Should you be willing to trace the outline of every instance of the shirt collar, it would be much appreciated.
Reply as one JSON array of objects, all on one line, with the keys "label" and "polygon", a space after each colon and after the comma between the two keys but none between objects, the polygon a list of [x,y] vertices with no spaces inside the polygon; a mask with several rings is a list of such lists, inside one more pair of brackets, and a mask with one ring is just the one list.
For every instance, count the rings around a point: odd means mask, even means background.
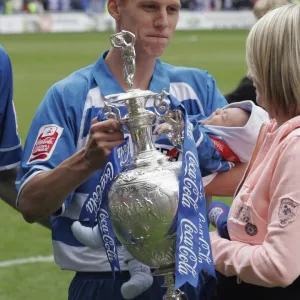
[{"label": "shirt collar", "polygon": [[157,58],[155,66],[153,75],[150,83],[149,90],[153,92],[160,93],[161,93],[164,88],[167,92],[169,92],[170,86],[170,79],[168,74],[164,67],[162,62]]},{"label": "shirt collar", "polygon": [[[117,81],[112,74],[108,68],[105,62],[105,58],[108,52],[109,51],[105,51],[100,57],[94,66],[92,71],[94,79],[99,87],[102,94],[105,98],[109,95],[121,93],[125,93],[125,91]],[[166,89],[167,92],[169,92],[170,84],[170,80],[168,74],[165,69],[163,65],[159,59],[157,59],[156,62],[153,75],[150,83],[149,90],[156,93],[161,93],[162,89]]]}]

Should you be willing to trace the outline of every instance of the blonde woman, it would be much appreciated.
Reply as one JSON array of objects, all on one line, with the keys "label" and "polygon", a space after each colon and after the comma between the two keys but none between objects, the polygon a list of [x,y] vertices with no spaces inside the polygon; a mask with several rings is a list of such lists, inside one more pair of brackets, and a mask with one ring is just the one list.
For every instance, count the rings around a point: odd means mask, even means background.
[{"label": "blonde woman", "polygon": [[211,233],[212,249],[216,270],[223,275],[219,278],[217,289],[217,300],[238,299],[292,299],[299,299],[300,289],[300,229],[300,158],[299,154],[300,142],[300,4],[289,4],[270,11],[256,23],[250,32],[247,41],[247,60],[248,68],[257,90],[257,102],[266,109],[273,118],[271,122],[262,127],[251,161],[240,184],[229,212],[227,225],[230,240],[222,238],[215,232]]}]

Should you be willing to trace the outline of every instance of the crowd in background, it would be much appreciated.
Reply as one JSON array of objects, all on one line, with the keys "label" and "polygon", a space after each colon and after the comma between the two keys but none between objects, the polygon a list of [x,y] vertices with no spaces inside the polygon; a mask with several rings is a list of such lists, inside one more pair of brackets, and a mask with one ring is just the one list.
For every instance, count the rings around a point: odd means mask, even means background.
[{"label": "crowd in background", "polygon": [[[90,12],[101,12],[105,11],[106,5],[106,0],[0,0],[0,14],[27,13],[59,12],[79,11]],[[252,9],[255,0],[181,0],[182,6],[183,9],[203,11],[218,10],[233,10]]]}]

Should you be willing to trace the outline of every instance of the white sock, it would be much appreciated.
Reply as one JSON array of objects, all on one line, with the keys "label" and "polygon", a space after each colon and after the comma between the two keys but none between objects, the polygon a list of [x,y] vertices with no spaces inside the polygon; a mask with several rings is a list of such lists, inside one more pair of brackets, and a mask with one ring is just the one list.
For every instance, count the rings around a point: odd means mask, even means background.
[{"label": "white sock", "polygon": [[152,285],[153,281],[153,279],[150,268],[146,265],[143,264],[137,260],[133,259],[132,259],[127,262],[128,264],[129,272],[131,276],[130,280],[125,283],[121,286],[121,292],[122,296],[126,299],[132,299],[136,297],[148,289]]},{"label": "white sock", "polygon": [[71,229],[73,233],[73,234],[77,240],[88,247],[96,249],[102,247],[103,245],[98,227],[98,225],[97,224],[94,228],[84,226],[78,221],[76,221],[72,224]]}]

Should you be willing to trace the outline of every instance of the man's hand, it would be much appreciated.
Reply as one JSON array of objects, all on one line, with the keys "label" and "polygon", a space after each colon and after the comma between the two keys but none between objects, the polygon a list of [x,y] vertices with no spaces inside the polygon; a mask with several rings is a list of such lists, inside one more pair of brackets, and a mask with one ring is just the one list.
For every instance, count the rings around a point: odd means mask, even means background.
[{"label": "man's hand", "polygon": [[230,239],[227,228],[227,220],[230,208],[229,206],[228,206],[224,203],[216,201],[215,201],[210,204],[210,205],[208,209],[208,219],[211,224],[216,227],[216,228],[218,232],[221,237],[227,239],[231,240]]},{"label": "man's hand", "polygon": [[89,167],[95,171],[104,167],[105,163],[113,148],[123,143],[124,141],[124,135],[121,131],[122,124],[117,121],[112,119],[99,122],[97,122],[97,118],[93,119],[88,140],[84,148],[84,156],[87,163]]},{"label": "man's hand", "polygon": [[159,137],[163,134],[167,134],[171,132],[172,132],[172,125],[168,123],[164,122],[166,123],[157,124],[155,130],[154,129],[153,134],[157,134],[158,138]]}]

